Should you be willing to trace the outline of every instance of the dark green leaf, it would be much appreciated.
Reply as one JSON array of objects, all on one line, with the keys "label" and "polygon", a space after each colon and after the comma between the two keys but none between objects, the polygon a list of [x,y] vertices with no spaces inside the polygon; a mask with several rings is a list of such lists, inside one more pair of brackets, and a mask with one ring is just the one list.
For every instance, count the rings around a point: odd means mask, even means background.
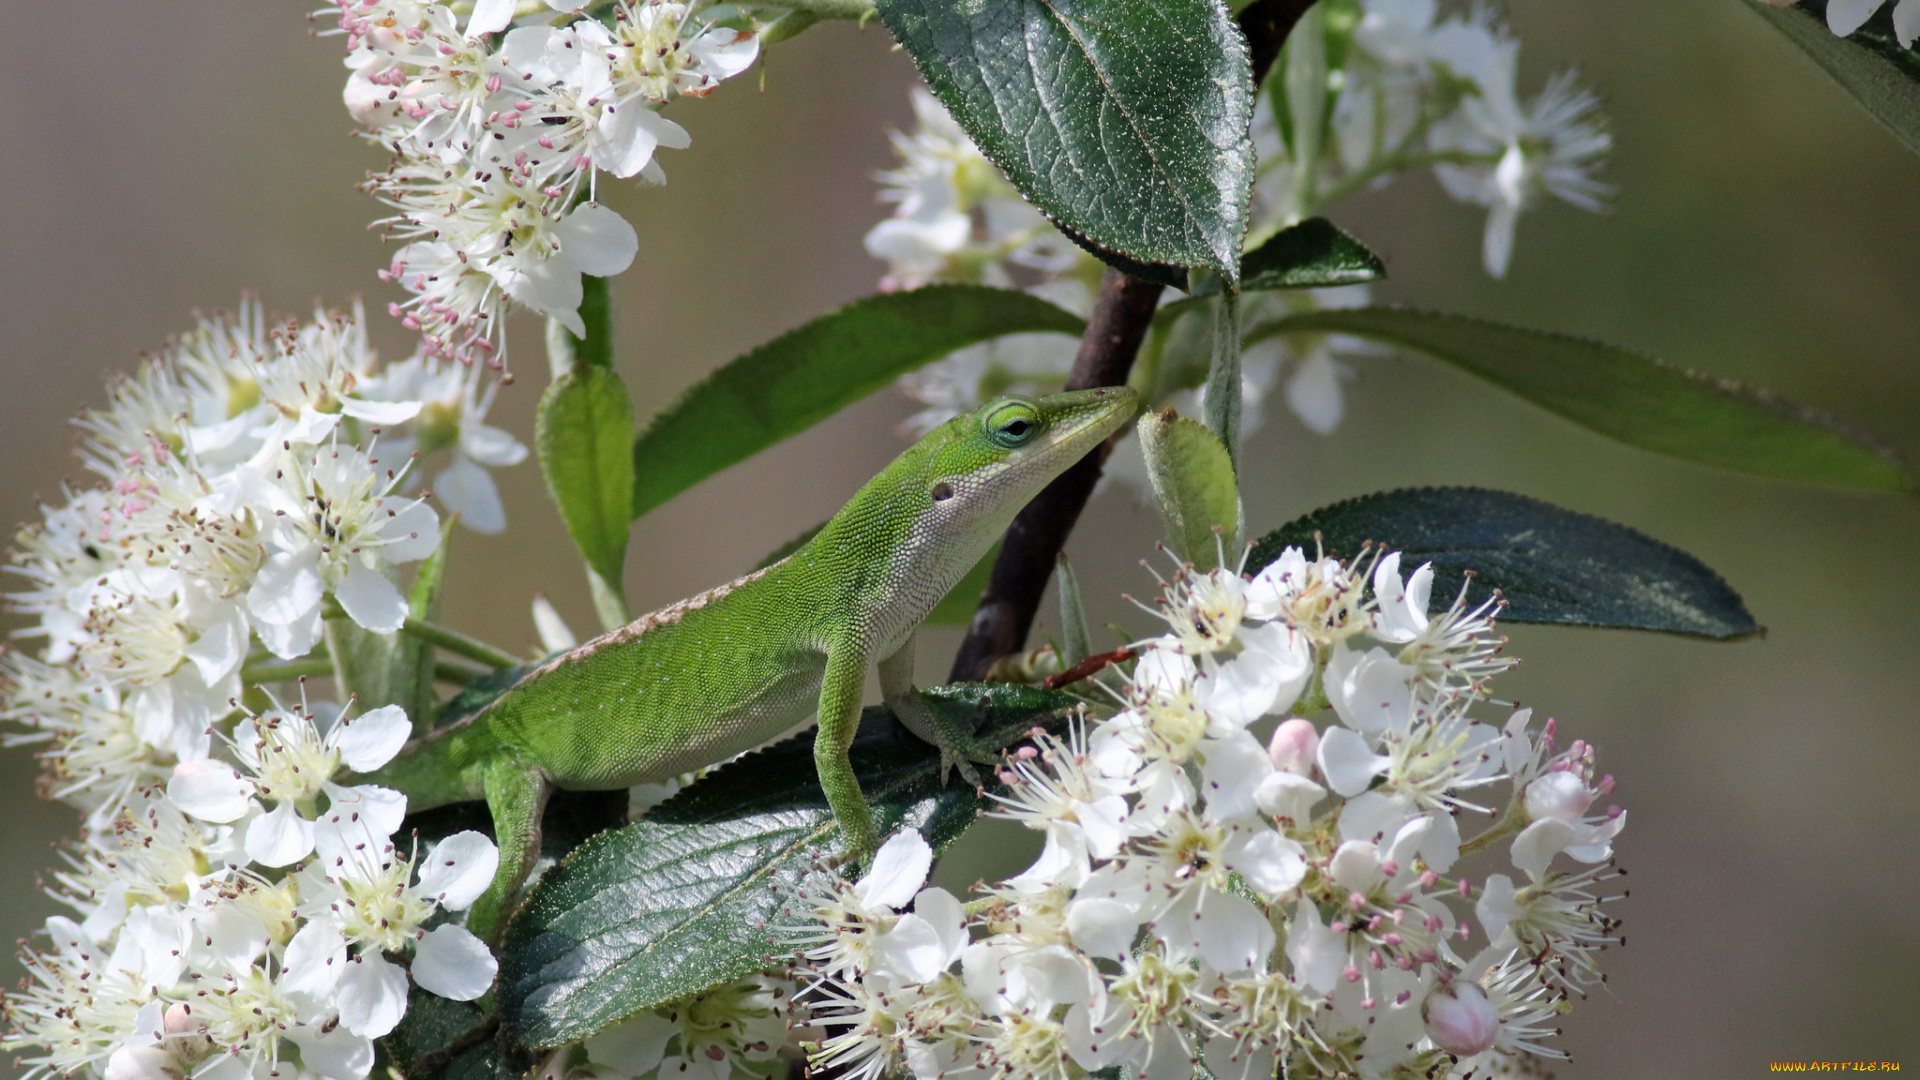
[{"label": "dark green leaf", "polygon": [[1768,391],[1681,368],[1621,348],[1571,336],[1503,325],[1471,318],[1400,309],[1362,308],[1327,310],[1287,317],[1247,333],[1247,343],[1286,332],[1344,333],[1418,350],[1450,363],[1580,425],[1639,448],[1746,473],[1861,490],[1914,491],[1916,480],[1894,453],[1838,420],[1786,401]]},{"label": "dark green leaf", "polygon": [[713,474],[807,428],[915,368],[964,347],[1002,335],[1027,332],[1082,333],[1085,322],[1050,303],[1016,291],[973,286],[943,285],[865,298],[788,333],[717,370],[653,419],[632,447],[635,480],[631,515],[637,518]]},{"label": "dark green leaf", "polygon": [[1403,553],[1403,574],[1430,560],[1434,564],[1433,604],[1450,603],[1472,573],[1471,604],[1497,589],[1508,604],[1498,618],[1512,622],[1566,624],[1662,631],[1726,640],[1762,632],[1740,598],[1723,579],[1692,556],[1629,528],[1516,494],[1473,488],[1425,488],[1385,492],[1334,504],[1288,524],[1262,538],[1248,556],[1249,574],[1271,563],[1289,545],[1313,555],[1317,538],[1328,552],[1354,558],[1368,540]]},{"label": "dark green leaf", "polygon": [[573,539],[591,570],[611,589],[618,591],[627,544],[634,488],[633,413],[624,383],[610,367],[576,365],[575,369],[554,379],[541,397],[536,424],[536,448],[547,486]]},{"label": "dark green leaf", "polygon": [[1243,291],[1330,287],[1364,283],[1385,277],[1385,268],[1378,256],[1323,217],[1304,220],[1279,232],[1244,257],[1241,264],[1241,287]]},{"label": "dark green leaf", "polygon": [[532,665],[522,665],[490,672],[465,686],[442,706],[434,720],[434,728],[447,727],[475,715],[515,684],[532,669]]},{"label": "dark green leaf", "polygon": [[493,1051],[488,1012],[475,1003],[452,1001],[413,986],[410,992],[406,1014],[402,1024],[380,1042],[390,1062],[405,1076],[417,1080],[437,1073],[470,1048],[478,1046]]},{"label": "dark green leaf", "polygon": [[[549,1046],[584,1038],[634,1013],[760,970],[791,949],[772,926],[818,859],[837,841],[833,816],[817,781],[810,738],[801,736],[727,765],[632,825],[591,839],[546,875],[506,932],[498,992],[507,1029],[528,1046]],[[941,787],[937,751],[902,732],[884,708],[868,708],[852,750],[853,763],[883,836],[903,826],[919,828],[938,849],[952,840],[973,820],[983,800],[959,781]],[[1033,724],[1058,716],[1073,703],[1066,695],[1015,686],[954,686],[928,690],[939,706],[965,716],[986,715],[981,736],[1003,744],[1015,743]]]},{"label": "dark green leaf", "polygon": [[986,155],[1037,208],[1096,249],[1139,263],[1213,267],[1231,278],[1237,274],[1255,160],[1249,135],[1253,98],[1246,45],[1225,4],[1215,0],[879,0],[880,17],[915,60],[931,89]]},{"label": "dark green leaf", "polygon": [[1898,43],[1891,25],[1891,2],[1849,38],[1834,37],[1825,22],[1826,0],[1814,0],[1783,7],[1747,0],[1748,6],[1787,37],[1909,149],[1920,153],[1920,55]]}]

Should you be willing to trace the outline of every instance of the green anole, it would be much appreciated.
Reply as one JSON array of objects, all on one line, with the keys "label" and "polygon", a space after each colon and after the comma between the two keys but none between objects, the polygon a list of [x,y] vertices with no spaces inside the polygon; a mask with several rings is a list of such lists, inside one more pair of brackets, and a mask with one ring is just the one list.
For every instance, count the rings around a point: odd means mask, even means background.
[{"label": "green anole", "polygon": [[501,857],[496,876],[469,915],[469,927],[484,938],[495,935],[538,855],[541,813],[552,789],[606,790],[665,780],[769,741],[818,713],[813,757],[850,856],[869,856],[878,844],[871,813],[849,761],[868,665],[877,662],[882,698],[910,731],[941,749],[942,771],[995,760],[961,725],[931,707],[912,685],[915,631],[926,615],[986,552],[1033,495],[1132,418],[1137,399],[1133,389],[1110,387],[1035,398],[1000,397],[933,430],[868,483],[807,543],[780,562],[636,620],[539,666],[472,718],[420,737],[366,780],[401,790],[413,811],[484,798],[490,809]]}]

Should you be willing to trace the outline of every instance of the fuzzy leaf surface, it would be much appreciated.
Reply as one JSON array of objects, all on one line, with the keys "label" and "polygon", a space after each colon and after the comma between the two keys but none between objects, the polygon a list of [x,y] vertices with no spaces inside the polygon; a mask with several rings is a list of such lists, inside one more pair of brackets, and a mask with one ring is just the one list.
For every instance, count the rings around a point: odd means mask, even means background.
[{"label": "fuzzy leaf surface", "polygon": [[1920,54],[1899,44],[1891,22],[1892,3],[1887,4],[1861,28],[1845,39],[1834,36],[1825,21],[1826,0],[1807,0],[1785,8],[1748,0],[1747,6],[1796,45],[1862,107],[1910,150],[1920,154]]},{"label": "fuzzy leaf surface", "polygon": [[880,18],[915,60],[929,87],[983,152],[1028,200],[1089,248],[1125,270],[1147,264],[1210,268],[1237,278],[1254,162],[1249,130],[1254,98],[1246,43],[1222,0],[879,0]]},{"label": "fuzzy leaf surface", "polygon": [[1282,230],[1241,259],[1241,288],[1245,291],[1332,287],[1372,282],[1385,276],[1385,266],[1376,254],[1326,219],[1315,216]]},{"label": "fuzzy leaf surface", "polygon": [[631,447],[634,475],[631,517],[641,516],[713,474],[810,427],[910,371],[961,348],[1002,335],[1029,332],[1055,332],[1079,336],[1085,321],[1046,301],[1012,290],[964,285],[936,285],[910,291],[867,297],[789,332],[718,369],[653,418]]},{"label": "fuzzy leaf surface", "polygon": [[1745,473],[1849,489],[1885,492],[1916,491],[1916,476],[1889,450],[1839,420],[1786,400],[1766,390],[1682,368],[1622,348],[1586,339],[1458,316],[1403,309],[1375,307],[1325,310],[1286,317],[1249,332],[1247,342],[1292,332],[1343,333],[1416,350],[1446,362],[1582,426],[1638,448]]},{"label": "fuzzy leaf surface", "polygon": [[536,448],[542,471],[569,533],[587,564],[610,588],[617,590],[621,581],[631,519],[629,514],[635,483],[632,449],[635,416],[624,383],[611,367],[577,364],[573,370],[553,380],[541,397],[536,423]]},{"label": "fuzzy leaf surface", "polygon": [[[498,993],[506,1028],[526,1046],[552,1046],[586,1037],[635,1013],[762,969],[791,948],[773,928],[803,880],[837,842],[837,826],[817,779],[810,736],[794,738],[725,766],[635,823],[590,839],[545,876],[510,926],[503,943]],[[965,784],[940,785],[938,752],[903,732],[884,708],[867,708],[850,755],[883,836],[905,826],[918,828],[938,851],[973,821],[984,800]],[[1003,744],[1015,743],[1031,726],[1064,716],[1073,700],[1065,695],[1026,687],[963,685],[925,690],[938,706],[968,717],[984,714],[981,736]]]},{"label": "fuzzy leaf surface", "polygon": [[1508,604],[1497,617],[1504,622],[1561,624],[1660,631],[1723,640],[1745,638],[1763,632],[1732,587],[1695,557],[1629,528],[1521,495],[1476,487],[1402,489],[1340,502],[1308,514],[1264,536],[1249,555],[1248,573],[1267,566],[1291,545],[1312,555],[1317,537],[1327,551],[1352,559],[1368,540],[1402,553],[1401,573],[1409,574],[1422,563],[1433,562],[1432,608],[1445,608],[1472,574],[1469,604],[1479,603],[1497,588]]},{"label": "fuzzy leaf surface", "polygon": [[[1170,411],[1143,415],[1138,426],[1150,479],[1167,533],[1177,556],[1204,572],[1219,566],[1219,551],[1238,552],[1241,521],[1240,499],[1233,465],[1221,440],[1214,433],[1192,419],[1176,416]],[[1222,530],[1217,540],[1213,529]]]}]

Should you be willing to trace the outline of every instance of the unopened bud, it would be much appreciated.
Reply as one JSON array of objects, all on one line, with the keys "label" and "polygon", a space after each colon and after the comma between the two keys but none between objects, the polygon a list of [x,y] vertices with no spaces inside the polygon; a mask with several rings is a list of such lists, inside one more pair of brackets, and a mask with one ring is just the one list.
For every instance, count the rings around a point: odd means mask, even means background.
[{"label": "unopened bud", "polygon": [[1460,979],[1431,991],[1423,1005],[1422,1013],[1428,1035],[1438,1048],[1459,1056],[1477,1055],[1492,1047],[1497,1039],[1500,1023],[1498,1011],[1478,984]]},{"label": "unopened bud", "polygon": [[1300,718],[1293,718],[1285,721],[1276,728],[1269,745],[1269,754],[1275,768],[1304,777],[1311,777],[1315,766],[1319,737],[1317,731],[1311,722]]}]

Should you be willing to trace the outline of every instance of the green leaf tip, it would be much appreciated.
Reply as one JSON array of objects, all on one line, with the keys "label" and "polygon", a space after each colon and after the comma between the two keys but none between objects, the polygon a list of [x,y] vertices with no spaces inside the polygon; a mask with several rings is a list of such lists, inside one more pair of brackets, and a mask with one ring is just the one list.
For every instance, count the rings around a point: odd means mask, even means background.
[{"label": "green leaf tip", "polygon": [[1351,559],[1370,543],[1403,553],[1403,572],[1429,561],[1434,566],[1433,604],[1445,605],[1466,588],[1469,607],[1484,601],[1497,589],[1504,606],[1497,616],[1501,621],[1649,630],[1721,640],[1739,640],[1764,633],[1738,595],[1720,576],[1691,555],[1630,528],[1514,493],[1467,487],[1440,487],[1388,491],[1337,503],[1304,516],[1264,536],[1251,550],[1246,567],[1250,574],[1270,564],[1286,547],[1298,547],[1311,556],[1318,546]]},{"label": "green leaf tip", "polygon": [[654,417],[631,446],[634,474],[630,517],[641,516],[708,477],[810,427],[910,371],[961,348],[1007,334],[1049,331],[1077,336],[1084,331],[1084,320],[1046,301],[1014,290],[968,285],[935,285],[913,290],[867,297],[805,324],[719,368]]},{"label": "green leaf tip", "polygon": [[1246,343],[1293,332],[1343,333],[1415,350],[1448,363],[1584,427],[1637,448],[1743,473],[1864,491],[1914,493],[1920,482],[1896,453],[1850,425],[1761,389],[1684,368],[1623,348],[1565,334],[1528,329],[1468,317],[1397,308],[1327,309],[1288,317],[1248,330]]},{"label": "green leaf tip", "polygon": [[1385,266],[1375,253],[1322,217],[1306,219],[1279,232],[1243,257],[1241,264],[1241,288],[1245,291],[1332,287],[1365,283],[1385,277]]},{"label": "green leaf tip", "polygon": [[1120,269],[1162,284],[1181,284],[1165,267],[1212,267],[1230,280],[1236,279],[1255,165],[1249,130],[1254,102],[1247,45],[1222,0],[1105,0],[1094,4],[1057,0],[993,0],[958,5],[947,0],[879,0],[878,9],[884,24],[913,57],[932,91],[984,153],[1029,201],[1078,242]]}]

